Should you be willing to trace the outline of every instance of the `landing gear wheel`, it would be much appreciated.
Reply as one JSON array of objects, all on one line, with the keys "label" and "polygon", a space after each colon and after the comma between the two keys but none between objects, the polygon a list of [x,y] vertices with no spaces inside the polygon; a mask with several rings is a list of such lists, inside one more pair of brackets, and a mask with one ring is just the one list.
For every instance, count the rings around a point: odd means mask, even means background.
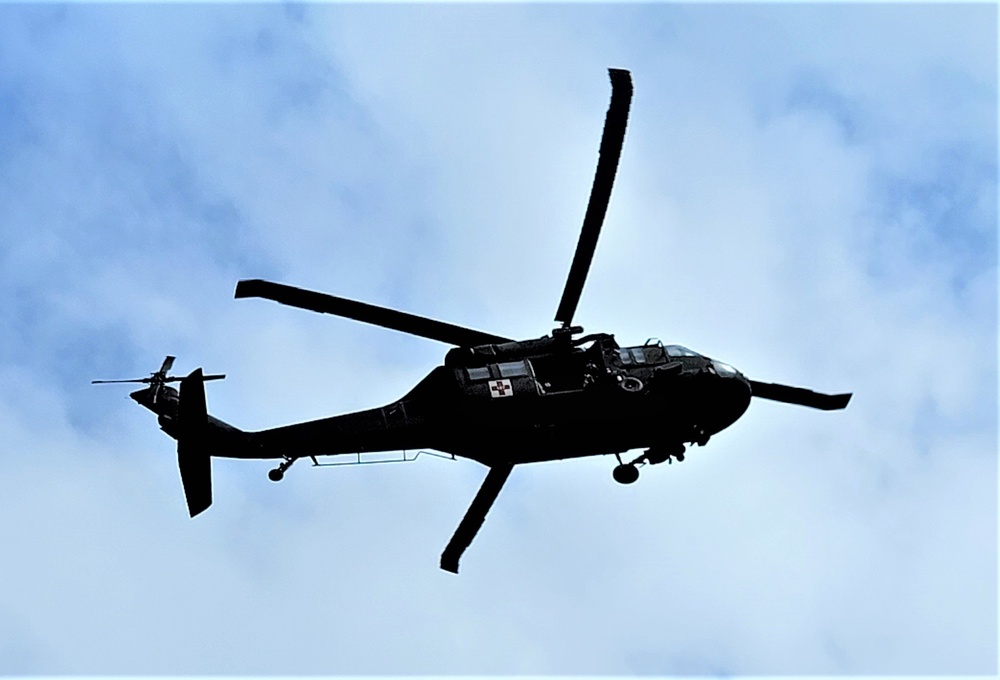
[{"label": "landing gear wheel", "polygon": [[285,457],[283,461],[275,468],[268,472],[268,478],[273,482],[278,482],[282,480],[285,473],[297,459],[290,457]]},{"label": "landing gear wheel", "polygon": [[638,480],[639,472],[636,466],[632,464],[620,464],[613,469],[613,477],[615,481],[621,484],[631,484]]}]

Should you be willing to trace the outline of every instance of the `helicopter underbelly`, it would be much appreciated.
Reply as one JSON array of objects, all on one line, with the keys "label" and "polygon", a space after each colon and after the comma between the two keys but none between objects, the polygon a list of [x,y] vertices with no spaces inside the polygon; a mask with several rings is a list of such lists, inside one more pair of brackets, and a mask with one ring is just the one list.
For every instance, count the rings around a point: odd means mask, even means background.
[{"label": "helicopter underbelly", "polygon": [[434,448],[489,464],[496,462],[525,463],[622,452],[667,443],[673,444],[703,440],[729,426],[741,416],[749,404],[750,391],[743,381],[706,375],[697,378],[678,380],[652,391],[628,392],[617,387],[612,391],[595,389],[540,396],[533,396],[481,399],[469,404],[439,429]]}]

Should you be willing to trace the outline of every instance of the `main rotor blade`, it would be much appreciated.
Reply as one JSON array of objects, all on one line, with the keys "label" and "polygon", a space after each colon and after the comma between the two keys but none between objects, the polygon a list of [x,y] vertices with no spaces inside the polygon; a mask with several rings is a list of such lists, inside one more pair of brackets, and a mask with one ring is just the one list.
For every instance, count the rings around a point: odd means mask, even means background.
[{"label": "main rotor blade", "polygon": [[399,311],[263,280],[239,280],[235,293],[236,298],[258,297],[272,300],[287,305],[317,312],[340,316],[461,347],[512,342],[507,338]]},{"label": "main rotor blade", "polygon": [[570,325],[581,295],[597,243],[610,198],[625,134],[633,89],[629,70],[609,69],[612,86],[612,98],[606,117],[599,153],[599,159],[579,240],[569,274],[555,318],[565,326]]},{"label": "main rotor blade", "polygon": [[758,382],[753,380],[749,380],[753,396],[776,401],[800,405],[823,410],[838,410],[846,408],[853,393],[834,394],[836,395],[820,393],[806,389],[779,384]]},{"label": "main rotor blade", "polygon": [[458,570],[460,557],[471,543],[484,521],[487,514],[512,470],[513,465],[508,463],[501,463],[491,467],[482,485],[441,556],[440,567],[444,570],[457,574]]}]

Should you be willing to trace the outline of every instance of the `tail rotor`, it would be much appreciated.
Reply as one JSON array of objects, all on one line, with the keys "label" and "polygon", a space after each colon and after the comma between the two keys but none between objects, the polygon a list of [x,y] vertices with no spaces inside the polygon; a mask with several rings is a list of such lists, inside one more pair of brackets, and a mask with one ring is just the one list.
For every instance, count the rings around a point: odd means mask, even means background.
[{"label": "tail rotor", "polygon": [[[93,380],[91,384],[130,383],[140,383],[150,385],[151,393],[151,403],[156,404],[162,388],[166,383],[179,382],[183,380],[184,376],[168,376],[176,357],[168,355],[164,360],[159,370],[151,373],[149,377],[133,379]],[[225,374],[202,375],[199,380],[203,381],[225,379]]]},{"label": "tail rotor", "polygon": [[[217,441],[213,439],[207,411],[204,381],[224,379],[224,374],[204,375],[200,367],[186,376],[170,376],[169,372],[173,366],[176,357],[167,355],[159,370],[144,378],[103,380],[93,380],[93,384],[114,383],[136,383],[147,384],[150,388],[132,393],[132,398],[158,415],[161,428],[177,441],[178,465],[188,511],[191,517],[198,515],[212,505],[211,450]],[[167,388],[168,393],[161,397],[165,384],[180,382],[179,391]],[[217,421],[216,426],[229,427]]]}]

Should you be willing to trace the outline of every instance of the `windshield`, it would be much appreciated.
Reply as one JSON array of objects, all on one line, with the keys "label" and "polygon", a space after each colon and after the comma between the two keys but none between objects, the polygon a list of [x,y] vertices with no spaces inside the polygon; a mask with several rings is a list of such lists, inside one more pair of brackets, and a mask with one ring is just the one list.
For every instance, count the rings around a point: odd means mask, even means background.
[{"label": "windshield", "polygon": [[713,359],[712,363],[718,375],[725,377],[737,376],[738,372],[735,368],[725,363]]},{"label": "windshield", "polygon": [[664,350],[668,357],[697,357],[701,355],[685,347],[678,345],[664,345]]}]

